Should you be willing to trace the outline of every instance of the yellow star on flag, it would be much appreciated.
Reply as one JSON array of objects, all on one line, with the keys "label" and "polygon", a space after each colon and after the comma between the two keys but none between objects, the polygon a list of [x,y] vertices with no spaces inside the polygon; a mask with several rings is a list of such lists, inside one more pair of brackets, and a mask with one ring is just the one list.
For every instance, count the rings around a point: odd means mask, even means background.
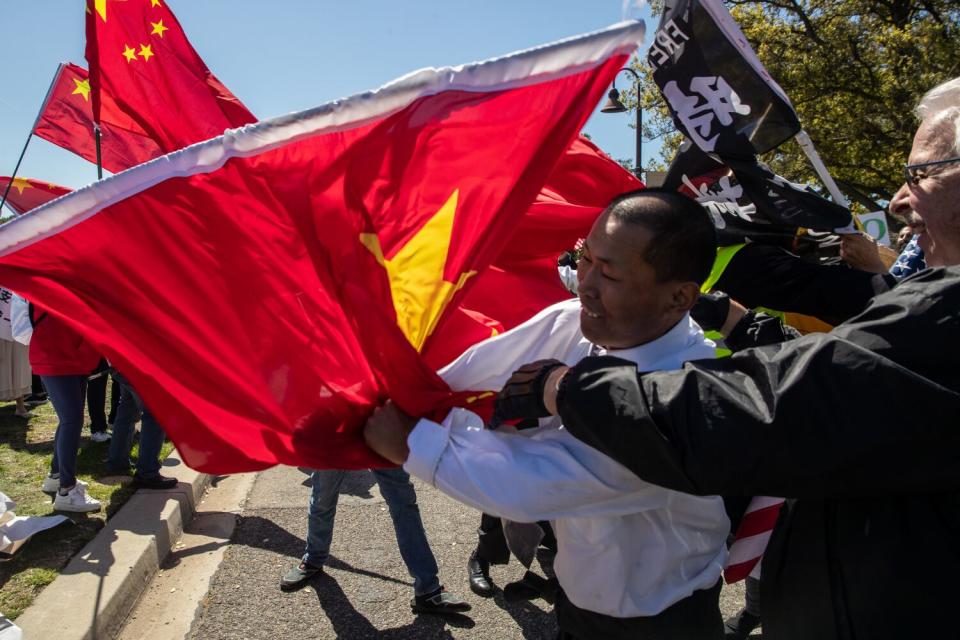
[{"label": "yellow star on flag", "polygon": [[162,19],[155,23],[151,23],[153,30],[150,35],[156,34],[161,38],[163,38],[163,32],[170,29],[163,25]]},{"label": "yellow star on flag", "polygon": [[97,13],[105,23],[107,20],[107,0],[94,0],[94,7]]},{"label": "yellow star on flag", "polygon": [[160,0],[151,0],[151,7],[153,8],[162,6],[161,5]]},{"label": "yellow star on flag", "polygon": [[80,80],[75,78],[73,80],[76,86],[71,95],[81,95],[85,101],[89,101],[89,95],[91,88],[89,83],[89,79]]},{"label": "yellow star on flag", "polygon": [[24,190],[28,188],[33,188],[29,181],[25,179],[21,178],[14,178],[11,185],[12,188],[17,189],[20,195],[23,195]]},{"label": "yellow star on flag", "polygon": [[136,50],[128,45],[125,45],[125,49],[123,55],[127,60],[128,64],[136,59]]},{"label": "yellow star on flag", "polygon": [[152,51],[152,49],[150,45],[141,44],[139,55],[144,58],[145,61],[148,61],[150,57],[156,55]]},{"label": "yellow star on flag", "polygon": [[399,326],[412,345],[419,351],[435,328],[438,321],[452,298],[476,272],[461,273],[456,283],[447,282],[443,276],[451,239],[459,192],[455,190],[446,202],[406,244],[390,259],[385,259],[376,233],[361,233],[360,240],[386,270]]}]

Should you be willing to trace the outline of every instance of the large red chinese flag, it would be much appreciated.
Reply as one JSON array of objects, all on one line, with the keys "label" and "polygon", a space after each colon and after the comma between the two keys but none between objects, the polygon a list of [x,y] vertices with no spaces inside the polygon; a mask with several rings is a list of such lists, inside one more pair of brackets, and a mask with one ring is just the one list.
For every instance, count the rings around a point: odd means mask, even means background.
[{"label": "large red chinese flag", "polygon": [[94,120],[100,122],[106,115],[106,96],[112,96],[121,110],[128,114],[165,153],[223,134],[226,129],[254,122],[256,118],[209,70],[187,39],[185,34],[164,0],[88,0],[86,22],[86,57],[90,70],[91,95]]},{"label": "large red chinese flag", "polygon": [[280,463],[320,468],[358,468],[379,462],[364,445],[358,429],[375,404],[389,396],[410,413],[420,414],[449,402],[451,393],[417,352],[444,317],[502,249],[552,170],[644,33],[642,23],[627,22],[607,30],[482,63],[414,73],[373,92],[237,130],[96,183],[15,220],[0,229],[0,282],[51,311],[94,343],[135,385],[192,467],[214,472],[238,472]]},{"label": "large red chinese flag", "polygon": [[[95,163],[96,155],[91,88],[87,70],[73,63],[63,63],[59,67],[48,98],[44,105],[34,130],[34,134]],[[101,96],[101,142],[102,166],[111,172],[116,173],[164,154],[164,150],[147,134],[136,120],[122,110],[108,93]]]},{"label": "large red chinese flag", "polygon": [[578,137],[561,157],[535,201],[518,223],[501,252],[462,299],[458,313],[448,314],[423,351],[424,356],[431,367],[438,368],[450,362],[472,344],[522,323],[543,309],[570,296],[558,277],[557,259],[561,253],[574,247],[577,240],[585,238],[598,215],[617,195],[644,187],[636,177],[610,158],[585,137]]},{"label": "large red chinese flag", "polygon": [[[7,192],[5,204],[18,215],[24,213],[71,192],[71,189],[44,181],[28,178],[14,177],[11,184],[11,177],[0,176],[0,194]],[[10,191],[6,190],[10,184]]]}]

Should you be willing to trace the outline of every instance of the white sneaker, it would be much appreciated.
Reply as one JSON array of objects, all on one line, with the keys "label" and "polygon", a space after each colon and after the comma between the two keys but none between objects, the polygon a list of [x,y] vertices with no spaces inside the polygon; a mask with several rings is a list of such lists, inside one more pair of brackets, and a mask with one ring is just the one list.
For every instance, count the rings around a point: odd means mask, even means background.
[{"label": "white sneaker", "polygon": [[55,476],[49,474],[43,481],[41,489],[42,493],[52,494],[58,492],[59,488],[59,474]]},{"label": "white sneaker", "polygon": [[105,431],[95,432],[91,435],[91,439],[95,442],[100,443],[109,441],[111,439],[111,435]]},{"label": "white sneaker", "polygon": [[54,510],[60,511],[79,512],[92,512],[99,511],[102,503],[86,494],[86,483],[78,481],[76,485],[65,495],[58,492],[54,500]]}]

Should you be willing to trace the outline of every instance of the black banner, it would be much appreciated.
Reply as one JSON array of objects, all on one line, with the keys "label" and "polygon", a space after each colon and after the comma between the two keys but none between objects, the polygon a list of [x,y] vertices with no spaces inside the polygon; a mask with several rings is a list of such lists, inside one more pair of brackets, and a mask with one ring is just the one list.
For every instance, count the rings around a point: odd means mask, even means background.
[{"label": "black banner", "polygon": [[676,126],[703,151],[724,157],[747,160],[773,149],[800,132],[799,120],[787,96],[767,72],[735,22],[720,0],[667,0],[661,21],[648,54],[648,60],[654,70],[653,77],[669,106]]},{"label": "black banner", "polygon": [[851,223],[851,215],[847,209],[821,197],[806,186],[792,183],[773,172],[754,158],[747,160],[726,159],[723,163],[715,156],[706,154],[689,141],[684,141],[668,170],[664,187],[681,191],[693,197],[705,206],[713,219],[721,244],[731,244],[751,240],[786,246],[792,244],[798,227],[828,232]]}]

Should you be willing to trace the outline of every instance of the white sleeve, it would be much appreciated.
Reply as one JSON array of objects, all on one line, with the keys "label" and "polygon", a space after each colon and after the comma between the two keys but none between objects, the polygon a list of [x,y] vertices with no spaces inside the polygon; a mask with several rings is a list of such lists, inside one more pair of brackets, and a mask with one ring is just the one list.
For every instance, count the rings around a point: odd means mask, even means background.
[{"label": "white sleeve", "polygon": [[544,358],[571,358],[571,365],[580,360],[587,352],[572,354],[571,350],[582,340],[579,322],[580,305],[578,300],[572,299],[555,304],[540,312],[529,320],[507,332],[473,345],[451,363],[437,372],[454,391],[499,391],[516,369],[525,364]]},{"label": "white sleeve", "polygon": [[14,294],[10,306],[11,333],[13,340],[29,346],[33,331],[33,327],[29,317],[29,302],[20,296]]},{"label": "white sleeve", "polygon": [[408,438],[410,454],[404,467],[408,472],[429,483],[451,497],[485,512],[519,522],[531,522],[568,517],[594,517],[622,515],[665,507],[670,492],[642,480],[618,463],[577,440],[565,430],[544,430],[532,437],[486,430],[479,416],[463,409],[452,409],[442,425],[421,419]]}]

